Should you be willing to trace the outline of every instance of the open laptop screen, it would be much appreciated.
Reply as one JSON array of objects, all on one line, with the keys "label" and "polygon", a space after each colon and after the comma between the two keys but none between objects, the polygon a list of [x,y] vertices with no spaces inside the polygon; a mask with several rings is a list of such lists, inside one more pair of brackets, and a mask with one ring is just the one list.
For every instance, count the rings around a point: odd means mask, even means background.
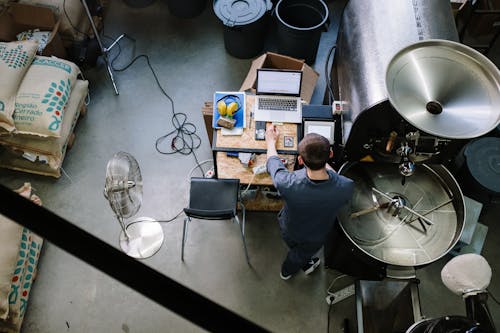
[{"label": "open laptop screen", "polygon": [[256,93],[259,94],[283,95],[290,96],[300,96],[302,73],[301,71],[266,69],[257,69],[257,76]]}]

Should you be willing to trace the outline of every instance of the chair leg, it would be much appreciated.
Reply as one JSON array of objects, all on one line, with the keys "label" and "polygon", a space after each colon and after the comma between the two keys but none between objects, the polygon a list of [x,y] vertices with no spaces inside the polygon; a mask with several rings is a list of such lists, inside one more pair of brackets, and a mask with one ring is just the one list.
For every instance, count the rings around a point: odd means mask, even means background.
[{"label": "chair leg", "polygon": [[190,218],[186,216],[184,220],[183,227],[182,245],[181,252],[181,260],[184,261],[184,250],[185,244],[187,237],[188,227],[188,223],[190,220]]},{"label": "chair leg", "polygon": [[242,208],[242,219],[241,224],[237,215],[236,214],[235,219],[239,225],[239,227],[241,234],[242,239],[245,253],[246,260],[248,264],[249,265],[250,265],[250,261],[247,249],[246,241],[245,236],[245,223],[246,217],[245,210],[245,206],[240,201],[240,204]]}]

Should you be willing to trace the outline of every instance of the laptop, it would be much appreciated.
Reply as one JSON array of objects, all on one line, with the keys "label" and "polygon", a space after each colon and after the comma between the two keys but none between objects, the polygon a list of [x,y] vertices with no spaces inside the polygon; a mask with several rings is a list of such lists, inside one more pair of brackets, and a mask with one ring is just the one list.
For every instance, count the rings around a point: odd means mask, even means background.
[{"label": "laptop", "polygon": [[257,69],[256,94],[254,117],[256,121],[280,122],[285,123],[302,123],[302,108],[300,95],[302,78],[302,71],[273,69]]}]

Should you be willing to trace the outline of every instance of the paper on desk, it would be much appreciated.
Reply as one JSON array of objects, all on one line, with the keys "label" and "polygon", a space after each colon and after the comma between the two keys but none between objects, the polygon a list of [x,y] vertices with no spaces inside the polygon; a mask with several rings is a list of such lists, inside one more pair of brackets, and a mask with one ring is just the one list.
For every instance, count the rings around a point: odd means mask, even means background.
[{"label": "paper on desk", "polygon": [[243,133],[243,128],[241,127],[234,127],[236,128],[229,129],[225,128],[221,128],[221,134],[223,135],[227,135],[229,136],[234,135],[232,136],[242,135]]}]

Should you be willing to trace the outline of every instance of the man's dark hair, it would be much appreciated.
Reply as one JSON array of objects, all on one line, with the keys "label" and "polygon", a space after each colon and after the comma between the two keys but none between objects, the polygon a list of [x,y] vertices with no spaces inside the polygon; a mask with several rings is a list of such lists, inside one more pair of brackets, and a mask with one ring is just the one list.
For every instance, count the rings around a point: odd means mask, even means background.
[{"label": "man's dark hair", "polygon": [[329,160],[330,146],[328,139],[318,134],[314,133],[309,133],[301,140],[298,146],[298,151],[299,155],[303,158],[305,164],[309,169],[313,170],[317,170],[322,169]]}]

